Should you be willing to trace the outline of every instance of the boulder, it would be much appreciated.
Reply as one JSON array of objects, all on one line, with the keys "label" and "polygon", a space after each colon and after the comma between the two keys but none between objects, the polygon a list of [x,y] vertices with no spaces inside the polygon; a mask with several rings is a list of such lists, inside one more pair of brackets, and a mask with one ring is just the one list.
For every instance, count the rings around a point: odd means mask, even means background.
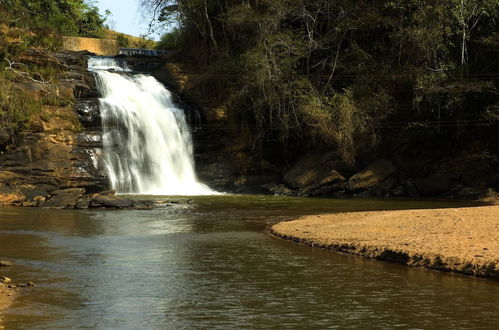
[{"label": "boulder", "polygon": [[4,276],[3,276],[1,277],[0,278],[0,283],[8,284],[12,282],[12,279]]},{"label": "boulder", "polygon": [[343,188],[343,183],[345,182],[345,178],[339,173],[335,170],[331,170],[328,172],[323,172],[326,176],[321,178],[307,186],[306,186],[299,191],[302,196],[319,196],[328,193],[340,190]]},{"label": "boulder", "polygon": [[417,181],[416,184],[417,187],[422,196],[427,197],[432,197],[443,194],[449,191],[451,187],[451,176],[447,174],[435,174],[425,179]]},{"label": "boulder", "polygon": [[357,192],[369,189],[375,186],[396,172],[397,170],[389,159],[382,159],[371,164],[366,168],[351,177],[348,182],[349,190],[353,192]]},{"label": "boulder", "polygon": [[336,197],[341,195],[347,190],[348,186],[347,182],[343,181],[341,182],[337,182],[333,184],[329,185],[326,185],[310,191],[307,194],[307,196],[314,197],[329,195],[332,195]]},{"label": "boulder", "polygon": [[281,184],[266,184],[261,187],[265,189],[277,196],[297,196],[298,194],[297,190],[292,190],[286,187],[285,185]]},{"label": "boulder", "polygon": [[75,206],[76,209],[88,209],[90,207],[91,199],[88,197],[83,197],[83,198],[79,200],[77,204]]},{"label": "boulder", "polygon": [[42,206],[46,208],[74,208],[81,198],[85,192],[85,188],[72,188],[70,189],[56,190],[51,193],[53,196],[45,202]]},{"label": "boulder", "polygon": [[327,183],[331,183],[334,181],[340,181],[342,177],[337,173],[345,168],[348,172],[349,167],[344,162],[340,161],[335,153],[323,150],[315,150],[310,152],[294,164],[284,175],[284,181],[287,186],[293,189],[301,189],[313,185],[321,185],[320,181],[330,181]]},{"label": "boulder", "polygon": [[0,261],[0,267],[7,267],[15,265],[15,263],[10,261]]}]

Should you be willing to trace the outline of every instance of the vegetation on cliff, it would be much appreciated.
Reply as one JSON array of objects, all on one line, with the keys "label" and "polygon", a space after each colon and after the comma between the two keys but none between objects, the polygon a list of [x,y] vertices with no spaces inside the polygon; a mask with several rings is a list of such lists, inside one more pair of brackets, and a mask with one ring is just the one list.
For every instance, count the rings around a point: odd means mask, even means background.
[{"label": "vegetation on cliff", "polygon": [[96,7],[83,0],[50,0],[36,1],[2,0],[0,4],[0,59],[2,67],[0,74],[0,146],[5,143],[12,134],[30,126],[30,122],[51,115],[43,109],[52,106],[64,107],[72,103],[72,97],[57,90],[58,79],[63,71],[55,59],[45,54],[31,56],[24,54],[28,48],[42,48],[52,50],[57,49],[61,42],[61,35],[70,35],[92,37],[99,37],[105,32],[104,25],[105,17],[101,16]]},{"label": "vegetation on cliff", "polygon": [[175,22],[177,28],[162,38],[164,49],[177,47],[184,60],[189,62],[192,71],[205,73],[202,78],[211,93],[219,95],[220,103],[227,104],[233,118],[255,129],[255,134],[260,141],[278,140],[289,145],[308,147],[319,144],[335,145],[347,161],[354,162],[356,154],[371,150],[379,142],[382,130],[393,127],[407,135],[423,135],[428,138],[468,139],[476,129],[497,120],[499,113],[499,99],[497,90],[499,38],[497,27],[499,16],[499,2],[492,0],[430,0],[396,1],[252,0],[225,1],[215,0],[144,0],[143,4],[155,12],[159,20],[169,24]]}]

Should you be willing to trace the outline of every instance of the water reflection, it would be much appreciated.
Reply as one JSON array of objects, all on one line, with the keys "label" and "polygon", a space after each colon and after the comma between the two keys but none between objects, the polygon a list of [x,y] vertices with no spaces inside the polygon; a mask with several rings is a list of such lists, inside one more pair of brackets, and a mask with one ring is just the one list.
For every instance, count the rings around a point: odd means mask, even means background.
[{"label": "water reflection", "polygon": [[496,300],[499,290],[497,283],[423,270],[311,249],[273,238],[262,230],[271,223],[303,214],[322,212],[376,209],[457,206],[449,202],[342,201],[287,199],[283,198],[226,196],[214,198],[197,198],[193,204],[185,204],[149,211],[82,212],[14,209],[0,209],[0,236],[3,254],[19,262],[11,276],[21,279],[34,279],[39,285],[20,298],[6,316],[7,327],[65,328],[82,326],[96,328],[304,328],[340,327],[345,328],[427,328],[440,327],[481,328],[494,327],[499,310]]}]

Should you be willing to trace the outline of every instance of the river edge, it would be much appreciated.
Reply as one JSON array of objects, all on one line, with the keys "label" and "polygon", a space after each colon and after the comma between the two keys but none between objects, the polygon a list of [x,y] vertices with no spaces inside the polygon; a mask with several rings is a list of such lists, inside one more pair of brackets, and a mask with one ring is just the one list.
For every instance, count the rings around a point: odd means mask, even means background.
[{"label": "river edge", "polygon": [[8,286],[2,283],[0,283],[0,329],[2,329],[2,320],[1,316],[2,312],[9,308],[13,303],[15,299],[17,294],[16,290],[12,288],[8,288]]},{"label": "river edge", "polygon": [[278,223],[270,228],[270,233],[276,237],[309,246],[385,261],[401,263],[409,266],[456,273],[499,281],[499,205],[479,207],[444,209],[357,212],[306,216],[290,221]]}]

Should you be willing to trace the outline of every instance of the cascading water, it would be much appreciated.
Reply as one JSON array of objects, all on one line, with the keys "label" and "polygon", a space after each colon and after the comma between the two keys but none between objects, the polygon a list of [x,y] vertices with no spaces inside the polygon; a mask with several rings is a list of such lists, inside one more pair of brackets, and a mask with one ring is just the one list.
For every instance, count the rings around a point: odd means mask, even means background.
[{"label": "cascading water", "polygon": [[119,193],[160,195],[210,195],[216,193],[197,180],[194,166],[192,140],[183,111],[173,104],[170,92],[152,76],[141,74],[123,74],[131,71],[124,61],[103,57],[91,57],[89,61],[89,69],[95,73],[99,90],[102,96],[100,101],[103,130],[103,140],[106,165],[111,187]]}]

